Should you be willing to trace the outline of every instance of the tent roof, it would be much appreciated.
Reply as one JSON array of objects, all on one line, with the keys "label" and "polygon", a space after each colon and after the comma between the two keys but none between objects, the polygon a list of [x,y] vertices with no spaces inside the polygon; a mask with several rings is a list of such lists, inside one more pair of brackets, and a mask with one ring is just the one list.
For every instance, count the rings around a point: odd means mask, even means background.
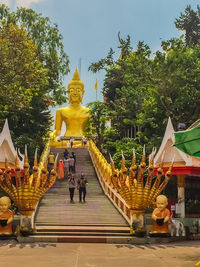
[{"label": "tent roof", "polygon": [[[0,134],[0,165],[1,165],[5,162],[5,158],[7,158],[8,162],[13,166],[15,165],[15,160],[17,155],[17,151],[16,151],[14,146],[12,140],[10,133],[8,122],[7,118],[4,124],[2,132]],[[23,162],[21,160],[20,162],[20,168],[24,167],[23,166]]]},{"label": "tent roof", "polygon": [[193,159],[194,157],[188,155],[173,146],[174,142],[174,131],[175,133],[171,120],[171,118],[169,117],[167,125],[164,136],[162,142],[162,143],[155,157],[155,166],[158,166],[161,162],[161,160],[164,164],[164,167],[167,162],[169,164],[172,160],[174,157],[174,166],[200,166],[200,160],[198,163],[197,160]]}]

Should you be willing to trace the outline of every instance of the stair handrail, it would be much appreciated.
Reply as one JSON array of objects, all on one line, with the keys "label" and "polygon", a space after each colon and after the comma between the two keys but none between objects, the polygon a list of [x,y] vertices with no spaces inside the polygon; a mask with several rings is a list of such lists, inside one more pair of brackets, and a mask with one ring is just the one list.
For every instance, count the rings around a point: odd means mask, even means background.
[{"label": "stair handrail", "polygon": [[[45,163],[47,160],[50,150],[51,141],[49,138],[48,141],[46,143],[42,153],[40,157],[39,163],[38,166],[38,175],[40,176],[42,169],[43,168]],[[37,209],[41,199],[40,199],[37,204],[35,208],[35,210],[31,216],[31,227],[32,229],[35,228],[34,224],[35,216]],[[22,225],[23,218],[27,216],[20,215],[20,225]],[[32,174],[31,177],[31,181],[33,177],[33,176]]]},{"label": "stair handrail", "polygon": [[94,142],[91,140],[89,140],[89,152],[99,181],[103,191],[105,195],[109,198],[112,203],[122,215],[131,227],[132,222],[132,218],[129,206],[127,204],[117,191],[115,190],[111,181],[111,176],[112,172],[110,162],[109,164],[103,155],[96,146]]}]

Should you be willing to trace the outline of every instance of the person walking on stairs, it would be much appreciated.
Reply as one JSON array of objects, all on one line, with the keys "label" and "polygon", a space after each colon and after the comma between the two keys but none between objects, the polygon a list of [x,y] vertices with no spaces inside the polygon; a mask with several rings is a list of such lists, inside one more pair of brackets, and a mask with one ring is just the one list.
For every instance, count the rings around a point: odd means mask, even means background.
[{"label": "person walking on stairs", "polygon": [[83,202],[85,202],[86,194],[86,186],[88,183],[87,179],[85,178],[83,174],[81,174],[81,176],[77,183],[78,183],[79,197],[79,201],[81,204],[83,198]]},{"label": "person walking on stairs", "polygon": [[74,203],[73,196],[74,198],[74,192],[77,185],[76,181],[75,176],[74,174],[71,174],[69,180],[68,179],[68,184],[70,195],[70,202],[73,203]]},{"label": "person walking on stairs", "polygon": [[74,173],[75,172],[74,167],[75,161],[72,155],[71,155],[69,159],[69,171],[70,173]]},{"label": "person walking on stairs", "polygon": [[76,171],[76,156],[75,152],[72,151],[72,156],[74,160],[74,164],[73,168],[74,174]]},{"label": "person walking on stairs", "polygon": [[64,158],[64,176],[67,180],[69,173],[69,166],[70,158]]},{"label": "person walking on stairs", "polygon": [[74,141],[74,138],[72,137],[70,137],[70,140],[69,140],[71,148],[72,149]]},{"label": "person walking on stairs", "polygon": [[64,177],[64,164],[62,158],[59,162],[58,167],[58,179],[63,179]]}]

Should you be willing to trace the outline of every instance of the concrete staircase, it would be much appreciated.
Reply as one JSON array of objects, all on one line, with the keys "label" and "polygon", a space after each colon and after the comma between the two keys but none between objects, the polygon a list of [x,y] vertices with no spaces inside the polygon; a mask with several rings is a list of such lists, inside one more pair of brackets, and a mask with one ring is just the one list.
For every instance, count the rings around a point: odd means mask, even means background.
[{"label": "concrete staircase", "polygon": [[[88,150],[83,148],[74,148],[73,150],[76,155],[76,176],[78,179],[83,172],[88,181],[87,193],[86,198],[86,203],[79,203],[78,192],[76,189],[74,199],[75,203],[70,203],[69,192],[66,179],[56,181],[54,185],[44,196],[40,202],[35,219],[37,232],[28,238],[24,238],[29,242],[70,242],[121,243],[127,243],[127,240],[130,239],[129,228],[128,224],[104,194],[98,181]],[[55,154],[59,152],[59,158],[63,158],[64,149],[51,149]]]}]

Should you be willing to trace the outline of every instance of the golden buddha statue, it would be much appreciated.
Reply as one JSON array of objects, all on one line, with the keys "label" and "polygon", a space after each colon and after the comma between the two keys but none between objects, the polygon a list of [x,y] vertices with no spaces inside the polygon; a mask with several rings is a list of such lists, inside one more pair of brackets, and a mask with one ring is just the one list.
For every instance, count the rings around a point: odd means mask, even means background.
[{"label": "golden buddha statue", "polygon": [[83,137],[83,127],[84,123],[89,117],[89,108],[82,106],[81,107],[82,100],[84,93],[84,85],[82,81],[80,79],[79,74],[77,68],[76,69],[72,79],[68,84],[68,86],[69,106],[61,108],[58,109],[56,113],[55,128],[54,135],[54,139],[52,142],[52,146],[66,147],[66,143],[65,145],[64,142],[58,142],[55,138],[61,135],[62,123],[64,122],[66,125],[66,131],[64,135],[65,136],[70,138],[71,137]]}]

